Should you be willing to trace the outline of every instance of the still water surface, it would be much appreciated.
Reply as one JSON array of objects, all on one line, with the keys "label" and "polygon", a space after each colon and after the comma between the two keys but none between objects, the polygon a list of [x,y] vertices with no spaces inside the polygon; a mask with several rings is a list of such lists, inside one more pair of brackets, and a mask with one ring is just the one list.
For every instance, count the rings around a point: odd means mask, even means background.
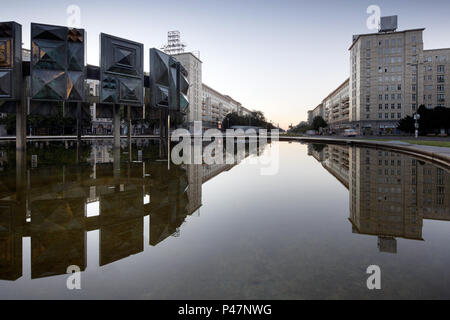
[{"label": "still water surface", "polygon": [[[271,299],[416,298],[450,298],[450,174],[446,169],[405,155],[373,149],[331,145],[310,145],[295,143],[277,143],[280,153],[278,175],[262,176],[259,165],[246,161],[275,147],[275,142],[237,165],[188,165],[167,167],[167,162],[157,161],[158,146],[150,141],[137,141],[131,150],[123,148],[116,160],[108,142],[85,143],[78,147],[73,143],[55,142],[30,144],[26,154],[17,156],[13,144],[0,144],[0,298],[77,299],[82,298],[195,299]],[[379,265],[382,273],[381,290],[369,291],[366,285],[368,265]],[[81,267],[81,290],[68,290],[66,269],[70,264]]]}]

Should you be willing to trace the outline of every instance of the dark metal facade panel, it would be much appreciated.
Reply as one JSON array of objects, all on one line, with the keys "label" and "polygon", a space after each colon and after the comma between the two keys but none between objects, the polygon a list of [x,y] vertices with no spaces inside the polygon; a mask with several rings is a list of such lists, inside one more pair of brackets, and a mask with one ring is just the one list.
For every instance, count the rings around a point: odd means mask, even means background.
[{"label": "dark metal facade panel", "polygon": [[85,58],[86,38],[84,29],[66,28],[68,27],[31,23],[31,62],[30,66],[31,84],[31,99],[45,101],[67,101],[80,102],[84,101],[85,95],[85,84],[86,75]]},{"label": "dark metal facade panel", "polygon": [[100,89],[100,101],[103,103],[142,106],[144,102],[144,82],[143,59],[143,44],[101,33],[100,36],[101,49],[100,60],[100,78],[101,82]]},{"label": "dark metal facade panel", "polygon": [[0,22],[0,100],[19,100],[21,97],[22,65],[22,29],[21,25],[15,22]]},{"label": "dark metal facade panel", "polygon": [[189,103],[187,96],[189,85],[187,78],[187,72],[183,66],[173,57],[159,50],[152,48],[150,51],[150,75],[149,79],[150,95],[150,107],[155,108],[167,108],[171,110],[182,111],[188,107]]}]

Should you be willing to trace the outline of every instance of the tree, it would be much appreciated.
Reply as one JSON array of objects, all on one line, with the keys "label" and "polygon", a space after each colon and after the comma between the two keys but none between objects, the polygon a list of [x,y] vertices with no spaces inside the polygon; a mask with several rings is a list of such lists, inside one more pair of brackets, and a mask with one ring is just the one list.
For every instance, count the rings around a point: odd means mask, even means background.
[{"label": "tree", "polygon": [[[430,133],[439,133],[441,129],[448,130],[450,129],[450,109],[441,107],[437,107],[433,109],[429,109],[423,105],[421,105],[417,112],[420,116],[419,123],[419,133],[423,135]],[[413,133],[415,130],[415,121],[413,117],[407,116],[399,121],[397,128],[402,131],[408,133]]]},{"label": "tree", "polygon": [[408,133],[414,133],[415,129],[414,123],[415,125],[415,121],[412,116],[407,116],[399,121],[398,124],[397,129],[403,132]]},{"label": "tree", "polygon": [[312,144],[312,149],[313,147],[314,151],[319,152],[323,151],[323,149],[327,146],[324,144]]},{"label": "tree", "polygon": [[320,116],[316,116],[313,120],[312,124],[312,128],[315,130],[319,130],[320,128],[324,128],[328,126],[325,120]]},{"label": "tree", "polygon": [[253,111],[250,115],[242,116],[235,112],[230,113],[226,115],[222,122],[222,128],[227,129],[233,126],[252,126],[259,127],[267,129],[273,129],[275,128],[272,124],[267,122],[263,112],[259,111]]},{"label": "tree", "polygon": [[307,122],[303,121],[298,124],[299,125],[294,126],[288,130],[288,133],[296,134],[300,133],[304,133],[309,130],[311,129],[311,128]]}]

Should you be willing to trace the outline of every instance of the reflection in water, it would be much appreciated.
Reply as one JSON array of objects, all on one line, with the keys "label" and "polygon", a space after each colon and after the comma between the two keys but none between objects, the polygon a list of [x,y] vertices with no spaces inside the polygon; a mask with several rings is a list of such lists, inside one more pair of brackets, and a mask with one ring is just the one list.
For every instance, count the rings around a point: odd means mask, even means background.
[{"label": "reflection in water", "polygon": [[[142,140],[135,143],[129,155],[129,148],[123,148],[117,153],[108,142],[77,145],[69,142],[40,142],[29,147],[27,152],[16,152],[11,145],[0,145],[0,170],[1,174],[0,191],[0,280],[16,280],[22,276],[22,237],[31,237],[31,279],[65,274],[68,266],[76,265],[85,270],[87,263],[87,248],[86,231],[100,230],[100,267],[143,251],[145,245],[156,246],[168,237],[179,235],[180,227],[188,216],[198,211],[202,204],[202,184],[235,165],[187,165],[167,167],[167,162],[157,161],[158,145],[151,141]],[[144,218],[150,216],[150,233],[148,243],[144,245]],[[31,162],[31,168],[26,166]]]},{"label": "reflection in water", "polygon": [[397,253],[396,237],[415,240],[422,240],[422,233],[423,219],[443,220],[450,221],[450,175],[448,171],[435,165],[418,160],[403,154],[383,150],[335,145],[312,144],[308,146],[308,153],[321,163],[325,169],[335,177],[349,190],[350,220],[354,233],[378,236],[378,247],[381,252]]},{"label": "reflection in water", "polygon": [[[366,268],[373,263],[383,268],[383,297],[447,297],[449,284],[445,277],[450,261],[448,257],[448,224],[438,222],[450,219],[449,189],[450,177],[447,169],[400,154],[378,150],[335,145],[308,145],[308,151],[318,162],[305,154],[306,145],[279,143],[281,155],[279,175],[260,176],[260,167],[251,165],[171,165],[168,171],[167,162],[159,161],[159,144],[148,140],[135,140],[131,149],[126,145],[120,150],[113,150],[109,143],[42,142],[29,144],[27,153],[16,153],[14,145],[0,144],[0,297],[85,298],[256,298],[347,298],[372,297],[366,286]],[[78,265],[82,270],[82,290],[75,292],[66,289],[66,270],[69,265]],[[200,216],[200,207],[203,215],[187,225],[188,216]],[[398,251],[403,254],[378,254]],[[377,251],[374,235],[379,240]]]}]

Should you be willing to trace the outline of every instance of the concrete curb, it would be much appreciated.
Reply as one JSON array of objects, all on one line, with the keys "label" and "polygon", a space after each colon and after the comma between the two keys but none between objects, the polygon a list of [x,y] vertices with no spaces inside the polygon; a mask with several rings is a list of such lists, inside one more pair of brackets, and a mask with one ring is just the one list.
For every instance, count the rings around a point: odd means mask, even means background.
[{"label": "concrete curb", "polygon": [[[402,145],[389,142],[352,139],[341,139],[325,138],[303,137],[284,137],[280,136],[280,141],[289,141],[312,142],[325,143],[350,145],[361,146],[376,148],[388,149],[394,151],[396,151],[434,162],[444,166],[447,168],[450,168],[450,155],[444,154],[446,153],[432,152],[424,149],[419,145]],[[450,149],[448,148],[442,148],[445,149]]]}]

